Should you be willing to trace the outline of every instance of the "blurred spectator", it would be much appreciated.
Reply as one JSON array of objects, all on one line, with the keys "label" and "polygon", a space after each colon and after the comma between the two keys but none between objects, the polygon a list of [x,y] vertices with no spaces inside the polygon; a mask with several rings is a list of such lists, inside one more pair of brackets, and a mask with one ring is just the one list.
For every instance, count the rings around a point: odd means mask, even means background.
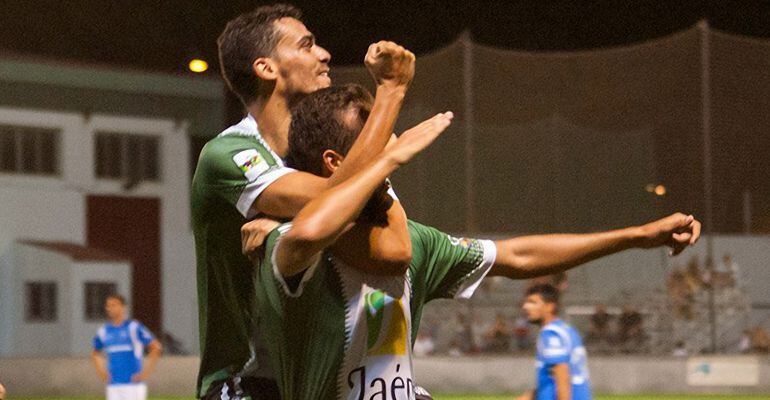
[{"label": "blurred spectator", "polygon": [[514,321],[514,326],[513,333],[516,341],[516,345],[518,350],[528,350],[530,346],[529,342],[530,328],[529,323],[525,315],[521,315]]},{"label": "blurred spectator", "polygon": [[420,330],[414,344],[413,349],[413,353],[418,356],[430,355],[434,352],[435,348],[435,344],[433,338],[429,332],[424,330]]},{"label": "blurred spectator", "polygon": [[610,314],[607,312],[604,304],[599,303],[595,306],[595,310],[590,320],[591,324],[588,335],[587,341],[597,344],[602,343],[609,343],[610,335],[610,322],[612,318]]},{"label": "blurred spectator", "polygon": [[715,267],[713,283],[715,287],[725,288],[734,287],[737,285],[738,266],[732,260],[730,255],[726,253],[723,256],[722,262]]},{"label": "blurred spectator", "polygon": [[6,391],[1,382],[0,384],[0,400],[4,400],[5,399]]},{"label": "blurred spectator", "polygon": [[758,326],[752,330],[751,337],[751,351],[759,353],[766,353],[770,352],[770,335],[762,327]]},{"label": "blurred spectator", "polygon": [[734,261],[729,253],[725,253],[723,256],[723,260],[722,265],[725,270],[730,272],[734,282],[736,286],[740,286],[742,277],[741,277],[739,265]]},{"label": "blurred spectator", "polygon": [[675,347],[672,352],[672,356],[677,357],[687,357],[688,355],[688,350],[687,350],[684,342],[682,341],[678,341],[675,346]]},{"label": "blurred spectator", "polygon": [[463,314],[458,312],[456,316],[456,324],[454,328],[454,334],[452,342],[459,350],[462,353],[471,353],[476,351],[476,348],[473,333],[473,329],[469,319],[464,316]]},{"label": "blurred spectator", "polygon": [[639,346],[644,342],[643,320],[642,315],[631,306],[629,305],[625,305],[618,319],[618,343],[627,351],[639,349]]},{"label": "blurred spectator", "polygon": [[461,356],[463,353],[459,342],[455,339],[453,339],[450,343],[448,351],[449,356],[457,357]]},{"label": "blurred spectator", "polygon": [[510,349],[511,334],[504,317],[502,315],[498,314],[493,325],[489,329],[484,336],[485,342],[484,350],[488,352],[495,352],[497,353],[508,352]]},{"label": "blurred spectator", "polygon": [[738,349],[740,353],[749,353],[751,350],[751,343],[752,329],[744,329],[743,333],[739,342]]},{"label": "blurred spectator", "polygon": [[690,320],[694,318],[693,310],[694,294],[690,285],[688,284],[685,273],[678,269],[674,269],[670,275],[667,284],[668,293],[674,310],[678,317]]},{"label": "blurred spectator", "polygon": [[684,273],[684,279],[688,286],[691,293],[696,293],[705,285],[703,273],[699,265],[698,258],[695,256],[690,259],[690,260]]}]

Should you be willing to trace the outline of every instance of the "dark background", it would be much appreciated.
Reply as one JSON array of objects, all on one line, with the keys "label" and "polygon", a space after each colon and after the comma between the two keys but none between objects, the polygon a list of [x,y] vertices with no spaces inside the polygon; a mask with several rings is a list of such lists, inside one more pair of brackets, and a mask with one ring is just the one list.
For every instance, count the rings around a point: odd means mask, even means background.
[{"label": "dark background", "polygon": [[[705,17],[714,29],[751,36],[770,37],[770,1],[622,0],[556,0],[450,1],[301,1],[292,2],[303,10],[307,24],[318,38],[318,42],[332,53],[334,65],[359,64],[371,41],[383,39],[394,40],[421,55],[450,43],[464,30],[470,30],[476,42],[503,48],[546,51],[581,49],[621,45],[663,36],[688,27]],[[186,73],[186,60],[195,55],[206,59],[213,67],[209,74],[216,74],[216,39],[227,21],[238,14],[270,2],[236,0],[199,2],[173,0],[115,2],[99,0],[59,1],[17,1],[0,1],[0,51],[13,54],[176,73]]]}]

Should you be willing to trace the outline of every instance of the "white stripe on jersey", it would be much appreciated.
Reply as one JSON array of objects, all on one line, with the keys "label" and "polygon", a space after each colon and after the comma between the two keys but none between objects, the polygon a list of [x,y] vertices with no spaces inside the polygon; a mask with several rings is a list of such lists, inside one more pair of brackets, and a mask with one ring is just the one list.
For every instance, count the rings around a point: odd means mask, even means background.
[{"label": "white stripe on jersey", "polygon": [[142,342],[138,339],[138,332],[137,332],[139,325],[137,321],[131,321],[129,325],[129,331],[130,337],[134,347],[134,354],[137,359],[141,359],[143,355],[143,346]]},{"label": "white stripe on jersey", "polygon": [[109,353],[120,352],[133,352],[135,348],[131,345],[126,344],[124,345],[117,345],[109,346],[105,348],[105,352]]},{"label": "white stripe on jersey", "polygon": [[473,294],[480,284],[481,282],[491,269],[495,261],[497,251],[496,246],[492,240],[477,240],[482,245],[483,257],[482,263],[463,279],[463,282],[453,297],[456,299],[469,299]]},{"label": "white stripe on jersey", "polygon": [[106,341],[106,326],[104,325],[102,325],[99,329],[97,333],[98,336],[102,343],[102,346],[104,346]]},{"label": "white stripe on jersey", "polygon": [[557,334],[564,342],[567,350],[572,349],[572,343],[571,336],[568,331],[561,327],[554,324],[550,324],[543,328],[543,331],[551,331]]}]

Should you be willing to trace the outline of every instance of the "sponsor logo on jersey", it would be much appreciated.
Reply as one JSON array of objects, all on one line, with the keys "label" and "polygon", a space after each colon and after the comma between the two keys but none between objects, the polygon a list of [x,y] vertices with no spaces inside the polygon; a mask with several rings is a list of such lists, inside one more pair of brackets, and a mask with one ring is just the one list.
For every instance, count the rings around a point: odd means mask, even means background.
[{"label": "sponsor logo on jersey", "polygon": [[256,149],[249,149],[240,152],[233,156],[233,160],[238,167],[243,173],[249,182],[256,180],[261,174],[267,171],[270,167],[268,163],[259,153]]},{"label": "sponsor logo on jersey", "polygon": [[447,235],[449,240],[451,244],[455,246],[459,246],[468,249],[471,245],[471,240],[466,238],[458,238],[448,235]]},{"label": "sponsor logo on jersey", "polygon": [[367,339],[367,356],[386,355],[406,355],[407,323],[401,299],[396,299],[378,290],[374,290],[366,294],[365,301],[368,334]]}]

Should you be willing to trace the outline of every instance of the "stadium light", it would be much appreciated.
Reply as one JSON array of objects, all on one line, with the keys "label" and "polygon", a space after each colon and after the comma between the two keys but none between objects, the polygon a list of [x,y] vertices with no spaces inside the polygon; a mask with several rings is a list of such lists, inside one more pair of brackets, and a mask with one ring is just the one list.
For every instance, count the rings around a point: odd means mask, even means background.
[{"label": "stadium light", "polygon": [[195,58],[190,61],[188,65],[189,70],[195,73],[201,73],[205,72],[208,68],[208,64],[205,60]]},{"label": "stadium light", "polygon": [[667,189],[664,185],[660,184],[648,184],[645,186],[645,190],[649,193],[654,194],[658,196],[662,196],[666,195],[667,191]]}]

